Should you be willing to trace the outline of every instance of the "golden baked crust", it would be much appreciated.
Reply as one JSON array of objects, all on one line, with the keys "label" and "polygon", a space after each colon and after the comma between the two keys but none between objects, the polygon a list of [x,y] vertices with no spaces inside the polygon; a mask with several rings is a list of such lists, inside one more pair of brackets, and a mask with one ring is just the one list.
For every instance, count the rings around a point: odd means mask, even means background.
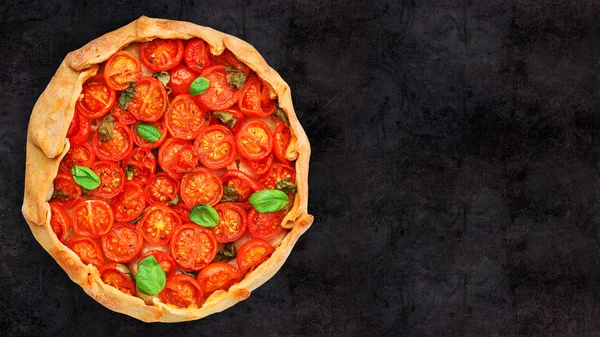
[{"label": "golden baked crust", "polygon": [[[81,48],[68,54],[33,109],[28,130],[24,201],[22,211],[36,239],[67,273],[72,280],[81,286],[86,293],[111,310],[126,314],[146,322],[177,322],[198,319],[223,310],[248,297],[252,291],[270,279],[282,266],[297,240],[312,225],[313,217],[307,213],[308,193],[308,172],[310,152],[310,145],[294,111],[289,87],[275,70],[271,69],[258,52],[249,44],[237,38],[212,29],[186,22],[149,18],[143,16],[133,22],[90,42]],[[271,257],[248,275],[243,280],[226,291],[220,290],[210,295],[201,308],[184,309],[162,303],[157,297],[151,305],[146,305],[142,299],[126,294],[102,282],[97,268],[91,265],[84,265],[79,257],[58,240],[50,225],[49,200],[53,191],[53,180],[57,174],[59,163],[69,149],[69,142],[66,135],[70,122],[73,117],[75,104],[83,83],[98,72],[98,65],[106,60],[117,51],[134,42],[142,42],[158,38],[171,38],[188,39],[198,37],[209,43],[212,54],[219,55],[227,48],[273,88],[273,97],[277,96],[279,105],[289,116],[292,139],[286,153],[287,159],[296,160],[296,175],[298,190],[293,207],[284,220],[281,226],[291,229]]]}]

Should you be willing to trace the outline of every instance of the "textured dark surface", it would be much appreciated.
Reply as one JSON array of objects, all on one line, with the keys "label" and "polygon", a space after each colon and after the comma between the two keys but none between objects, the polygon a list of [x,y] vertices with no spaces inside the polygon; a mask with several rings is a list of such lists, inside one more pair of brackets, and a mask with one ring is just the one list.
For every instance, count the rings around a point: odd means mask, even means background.
[{"label": "textured dark surface", "polygon": [[[0,335],[25,336],[371,336],[600,336],[600,171],[600,84],[600,4],[583,1],[468,1],[320,1],[314,2],[276,1],[173,1],[115,2],[110,5],[88,0],[70,4],[57,1],[5,1],[0,6],[1,81],[0,90]],[[142,15],[189,20],[239,36],[254,45],[291,86],[297,113],[312,143],[310,211],[317,218],[312,228],[303,236],[280,272],[246,301],[208,319],[175,325],[147,325],[106,309],[84,294],[35,241],[20,213],[24,177],[26,127],[32,107],[67,52]]]}]

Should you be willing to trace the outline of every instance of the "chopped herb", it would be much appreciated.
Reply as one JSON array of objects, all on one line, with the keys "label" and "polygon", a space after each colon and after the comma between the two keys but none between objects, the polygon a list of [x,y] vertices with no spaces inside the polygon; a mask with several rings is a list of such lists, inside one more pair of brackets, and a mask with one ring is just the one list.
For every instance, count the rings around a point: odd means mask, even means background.
[{"label": "chopped herb", "polygon": [[228,262],[237,256],[237,250],[233,242],[229,242],[224,245],[224,249],[217,252],[217,254],[214,260],[216,262]]},{"label": "chopped herb", "polygon": [[228,73],[226,76],[227,81],[229,86],[238,90],[242,88],[246,81],[246,74],[240,71],[233,67],[229,66],[224,66],[226,70]]},{"label": "chopped herb", "polygon": [[220,201],[221,203],[226,202],[233,202],[239,200],[239,196],[235,188],[225,185],[223,191],[223,195]]},{"label": "chopped herb", "polygon": [[102,121],[98,128],[98,132],[100,136],[100,141],[105,142],[113,138],[114,134],[115,119],[113,118],[111,114],[107,114],[103,120]]},{"label": "chopped herb", "polygon": [[277,105],[277,107],[273,114],[274,114],[274,116],[278,117],[283,120],[286,125],[287,126],[289,127],[290,125],[288,117],[286,113]]},{"label": "chopped herb", "polygon": [[290,181],[289,179],[285,179],[280,181],[276,183],[276,188],[281,191],[282,191],[287,194],[295,194],[297,191],[297,186]]},{"label": "chopped herb", "polygon": [[231,113],[223,111],[215,111],[214,113],[213,111],[213,116],[222,123],[232,128],[236,125],[237,121],[237,118]]},{"label": "chopped herb", "polygon": [[128,88],[123,91],[119,99],[119,107],[124,110],[126,110],[127,106],[131,100],[135,97],[136,93],[136,88],[134,84],[134,82],[130,82]]}]

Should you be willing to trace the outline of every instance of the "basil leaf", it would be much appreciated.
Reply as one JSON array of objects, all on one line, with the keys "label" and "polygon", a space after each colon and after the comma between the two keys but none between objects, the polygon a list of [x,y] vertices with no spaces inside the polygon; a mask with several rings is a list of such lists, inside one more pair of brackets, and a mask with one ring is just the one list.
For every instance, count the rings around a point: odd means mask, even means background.
[{"label": "basil leaf", "polygon": [[195,96],[204,93],[208,88],[210,84],[210,82],[207,78],[203,77],[199,77],[194,80],[190,86],[189,91],[190,95]]},{"label": "basil leaf", "polygon": [[169,80],[170,82],[170,76],[168,72],[162,71],[164,72],[154,72],[152,76],[160,81],[166,88],[168,85]]},{"label": "basil leaf", "polygon": [[135,82],[130,82],[128,88],[124,90],[119,98],[119,107],[124,110],[126,110],[127,106],[131,100],[135,97],[136,93],[136,89],[134,83]]},{"label": "basil leaf", "polygon": [[233,67],[229,66],[224,66],[226,70],[228,73],[226,76],[227,81],[229,86],[238,90],[242,88],[246,81],[246,74]]},{"label": "basil leaf", "polygon": [[195,207],[191,209],[189,217],[191,221],[203,227],[207,227],[211,228],[216,226],[218,224],[219,218],[218,214],[215,209],[211,206],[207,204],[200,204],[195,206]]},{"label": "basil leaf", "polygon": [[102,121],[98,128],[98,132],[100,136],[100,140],[103,142],[107,141],[113,138],[114,132],[115,120],[112,116],[111,114],[107,114],[103,120]]},{"label": "basil leaf", "polygon": [[92,190],[98,187],[101,183],[100,179],[90,168],[83,166],[74,165],[71,170],[74,181],[79,185],[84,188],[88,190]]},{"label": "basil leaf", "polygon": [[287,195],[283,192],[279,190],[262,190],[252,194],[248,200],[259,213],[270,213],[278,211],[284,208],[290,200]]},{"label": "basil leaf", "polygon": [[297,191],[297,186],[291,182],[292,181],[285,179],[287,180],[282,180],[276,183],[276,187],[277,189],[282,191],[287,194],[295,194]]},{"label": "basil leaf", "polygon": [[146,140],[150,142],[154,142],[158,141],[161,137],[162,135],[160,131],[154,125],[147,123],[138,123],[136,126],[136,131],[139,136]]},{"label": "basil leaf", "polygon": [[163,289],[166,283],[166,276],[160,265],[156,260],[154,256],[150,255],[141,261],[138,268],[138,272],[136,276],[136,287],[137,291],[150,295],[156,295]]},{"label": "basil leaf", "polygon": [[233,187],[225,185],[223,191],[223,195],[220,201],[221,202],[233,202],[239,200],[239,197],[237,191]]},{"label": "basil leaf", "polygon": [[237,118],[231,113],[223,111],[215,111],[214,113],[213,111],[213,116],[222,123],[232,128],[236,125],[237,121]]},{"label": "basil leaf", "polygon": [[237,256],[237,250],[233,242],[228,242],[230,243],[225,243],[224,248],[223,250],[218,251],[216,256],[214,260],[216,262],[228,262]]},{"label": "basil leaf", "polygon": [[286,125],[287,126],[289,127],[290,125],[288,117],[286,113],[277,105],[277,107],[273,114],[283,120]]}]

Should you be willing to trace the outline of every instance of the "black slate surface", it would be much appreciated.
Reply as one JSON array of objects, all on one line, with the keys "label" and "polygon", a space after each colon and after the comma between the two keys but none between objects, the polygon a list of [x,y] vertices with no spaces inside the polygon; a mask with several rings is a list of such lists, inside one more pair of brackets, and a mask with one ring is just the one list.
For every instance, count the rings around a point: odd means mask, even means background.
[{"label": "black slate surface", "polygon": [[[116,1],[109,4],[98,1],[7,1],[0,4],[0,90],[0,324],[2,336],[600,336],[600,191],[600,96],[600,3],[591,1],[524,0],[462,1],[201,1]],[[310,211],[317,218],[312,228],[301,238],[282,270],[248,299],[225,312],[193,323],[148,325],[106,309],[84,294],[35,241],[20,213],[23,188],[26,129],[32,107],[66,53],[143,15],[192,21],[241,37],[253,44],[291,86],[297,113],[312,143]]]}]

